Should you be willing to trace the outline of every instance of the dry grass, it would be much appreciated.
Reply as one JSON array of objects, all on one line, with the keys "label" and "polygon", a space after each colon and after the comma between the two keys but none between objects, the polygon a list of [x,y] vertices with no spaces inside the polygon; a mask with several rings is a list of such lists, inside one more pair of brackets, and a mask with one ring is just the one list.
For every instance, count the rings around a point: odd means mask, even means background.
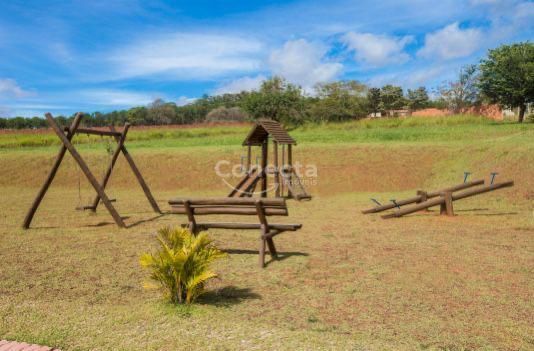
[{"label": "dry grass", "polygon": [[[533,275],[534,228],[533,195],[529,190],[534,189],[534,144],[527,144],[518,149],[514,138],[497,142],[489,140],[461,153],[465,145],[374,144],[298,145],[296,159],[318,163],[320,179],[309,191],[316,196],[311,202],[290,202],[290,218],[283,221],[304,223],[303,230],[278,236],[276,242],[283,259],[260,271],[257,267],[257,232],[213,230],[213,235],[220,247],[231,252],[228,259],[216,264],[222,278],[210,285],[211,292],[194,307],[175,307],[165,304],[157,293],[141,288],[146,275],[138,264],[139,255],[154,245],[154,232],[159,226],[183,223],[184,217],[167,215],[156,219],[124,164],[120,164],[109,188],[128,224],[138,224],[127,230],[117,229],[103,209],[95,215],[73,211],[78,201],[77,173],[72,165],[64,165],[35,219],[32,231],[19,230],[25,211],[51,163],[53,152],[7,152],[0,154],[0,263],[0,337],[56,346],[66,350],[142,349],[153,350],[196,349],[282,349],[286,350],[337,349],[383,350],[444,349],[526,350],[534,348]],[[195,147],[167,150],[135,148],[132,152],[162,207],[167,208],[165,200],[176,195],[223,195],[228,190],[213,173],[213,163],[222,157],[238,160],[242,150],[237,147]],[[385,221],[374,215],[362,216],[360,211],[370,205],[369,196],[384,201],[412,193],[419,188],[433,189],[459,181],[465,169],[487,177],[489,171],[498,170],[500,179],[514,178],[516,187],[456,203],[456,218],[439,217],[436,212],[422,213],[400,219]],[[95,167],[100,157],[91,150],[84,150]],[[92,194],[84,184],[84,198]]]}]

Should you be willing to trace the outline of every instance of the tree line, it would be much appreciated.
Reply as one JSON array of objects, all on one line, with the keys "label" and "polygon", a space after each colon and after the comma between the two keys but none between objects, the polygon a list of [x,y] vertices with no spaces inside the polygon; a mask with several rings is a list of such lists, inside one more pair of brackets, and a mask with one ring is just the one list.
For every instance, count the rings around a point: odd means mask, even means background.
[{"label": "tree line", "polygon": [[[519,120],[523,121],[527,104],[534,102],[534,45],[529,42],[502,46],[489,52],[487,57],[481,60],[480,65],[469,65],[462,68],[457,79],[445,83],[436,89],[432,100],[426,88],[421,87],[404,91],[402,87],[393,85],[386,85],[380,88],[367,86],[355,80],[350,80],[316,84],[313,94],[305,94],[301,87],[290,83],[281,77],[273,77],[263,82],[257,91],[244,91],[239,93],[210,96],[205,95],[191,103],[181,106],[158,99],[147,106],[141,106],[104,113],[99,112],[87,113],[83,123],[87,126],[121,125],[127,122],[136,125],[188,124],[219,121],[243,121],[261,118],[270,118],[291,125],[297,125],[307,122],[336,122],[364,118],[371,114],[377,114],[393,116],[400,110],[414,111],[428,107],[447,108],[456,114],[468,107],[485,102],[498,103],[504,106],[519,108]],[[36,117],[30,118],[17,117],[13,118],[0,118],[0,128],[20,129],[25,128],[41,128],[47,126],[44,119]],[[57,116],[57,121],[64,125],[69,124],[74,116]]]}]

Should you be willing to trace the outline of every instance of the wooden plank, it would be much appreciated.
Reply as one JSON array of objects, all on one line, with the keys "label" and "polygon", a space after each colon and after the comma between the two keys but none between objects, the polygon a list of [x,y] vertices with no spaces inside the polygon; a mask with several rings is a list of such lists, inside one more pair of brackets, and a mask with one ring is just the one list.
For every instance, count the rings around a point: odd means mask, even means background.
[{"label": "wooden plank", "polygon": [[[191,205],[195,206],[200,205],[248,205],[255,206],[257,199],[251,198],[196,198],[192,199],[184,198],[173,198],[167,202],[172,205],[178,205],[183,204],[187,201],[190,201]],[[275,206],[285,206],[286,204],[285,199],[277,198],[271,198],[267,199],[262,199],[262,203],[266,206],[272,205]]]},{"label": "wooden plank", "polygon": [[54,131],[61,140],[65,146],[71,154],[90,183],[99,196],[113,218],[116,223],[119,227],[126,227],[122,219],[112,204],[102,188],[95,177],[90,170],[85,162],[75,148],[67,138],[63,132],[55,122],[50,114],[46,113],[46,117],[49,121],[49,123]]},{"label": "wooden plank", "polygon": [[262,224],[256,223],[246,223],[226,222],[197,222],[197,227],[202,227],[207,229],[211,228],[230,229],[241,229],[245,230],[250,229],[260,229],[261,225]]},{"label": "wooden plank", "polygon": [[[246,215],[257,215],[256,209],[252,208],[223,207],[192,207],[193,215],[208,215],[223,214]],[[277,208],[265,208],[265,215],[270,216],[287,216],[288,214],[287,209]],[[171,213],[176,214],[188,214],[184,204],[183,206],[171,206]]]},{"label": "wooden plank", "polygon": [[[38,193],[25,217],[23,224],[23,229],[28,229],[34,216],[36,211],[45,195],[54,178],[65,155],[68,148],[63,144],[60,149],[56,158],[54,164],[45,181],[43,185]],[[68,129],[67,135],[65,137],[69,142],[75,134],[75,132],[79,125],[83,116],[83,113],[77,113],[71,125]],[[50,116],[50,120],[47,116],[48,123],[56,124],[51,115]],[[63,133],[60,134],[64,135]]]},{"label": "wooden plank", "polygon": [[257,173],[258,169],[257,168],[253,168],[245,174],[245,175],[231,191],[228,195],[228,197],[233,197],[240,194],[241,189],[246,182]]}]

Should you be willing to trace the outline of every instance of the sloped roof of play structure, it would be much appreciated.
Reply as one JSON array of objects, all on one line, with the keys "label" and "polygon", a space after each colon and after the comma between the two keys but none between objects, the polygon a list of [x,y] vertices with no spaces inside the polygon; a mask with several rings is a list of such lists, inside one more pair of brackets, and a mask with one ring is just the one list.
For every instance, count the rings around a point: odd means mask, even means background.
[{"label": "sloped roof of play structure", "polygon": [[245,140],[244,139],[243,145],[261,145],[266,138],[270,135],[272,139],[276,141],[280,144],[296,144],[296,142],[287,132],[282,126],[281,124],[276,121],[268,119],[261,119],[256,122],[256,124],[249,133]]}]

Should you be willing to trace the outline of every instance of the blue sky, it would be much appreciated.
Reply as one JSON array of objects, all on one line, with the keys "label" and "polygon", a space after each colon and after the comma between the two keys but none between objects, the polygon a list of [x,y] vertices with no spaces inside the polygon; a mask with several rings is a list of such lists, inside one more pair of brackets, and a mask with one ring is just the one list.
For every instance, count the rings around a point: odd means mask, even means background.
[{"label": "blue sky", "polygon": [[76,0],[1,0],[0,8],[0,116],[41,116],[46,112],[57,114],[71,114],[77,111],[104,111],[147,104],[157,98],[184,104],[204,94],[217,94],[255,89],[264,78],[280,74],[312,94],[315,83],[343,79],[355,79],[374,86],[390,83],[409,88],[423,85],[430,89],[455,76],[462,65],[477,62],[488,50],[501,44],[534,39],[534,2],[521,0],[442,0],[438,1],[408,0],[250,1]]}]

